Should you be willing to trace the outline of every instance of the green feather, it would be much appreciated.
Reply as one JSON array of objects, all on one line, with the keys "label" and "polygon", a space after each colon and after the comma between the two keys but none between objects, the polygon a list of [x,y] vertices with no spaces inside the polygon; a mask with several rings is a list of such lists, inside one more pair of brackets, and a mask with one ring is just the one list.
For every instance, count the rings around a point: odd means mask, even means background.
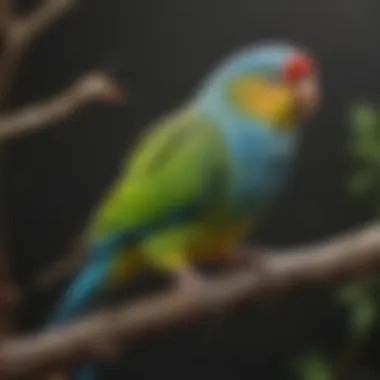
[{"label": "green feather", "polygon": [[107,195],[94,215],[90,227],[90,232],[93,237],[101,237],[120,230],[128,230],[154,224],[159,218],[164,218],[173,206],[190,205],[201,201],[205,203],[204,197],[212,196],[214,200],[208,208],[212,208],[218,198],[217,194],[208,194],[205,190],[205,178],[211,178],[216,167],[223,168],[226,163],[225,148],[223,142],[211,122],[198,117],[189,110],[185,110],[169,116],[152,125],[142,137],[136,149],[124,164],[118,179],[109,190]]}]

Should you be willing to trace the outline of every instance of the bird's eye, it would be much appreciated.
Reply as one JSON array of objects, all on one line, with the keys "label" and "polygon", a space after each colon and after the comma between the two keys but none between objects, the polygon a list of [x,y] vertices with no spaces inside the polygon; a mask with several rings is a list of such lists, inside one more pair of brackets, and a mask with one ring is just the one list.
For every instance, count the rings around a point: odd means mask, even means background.
[{"label": "bird's eye", "polygon": [[285,64],[284,71],[284,77],[287,82],[296,82],[306,77],[311,75],[313,71],[313,63],[312,58],[305,54],[295,54],[289,57]]}]

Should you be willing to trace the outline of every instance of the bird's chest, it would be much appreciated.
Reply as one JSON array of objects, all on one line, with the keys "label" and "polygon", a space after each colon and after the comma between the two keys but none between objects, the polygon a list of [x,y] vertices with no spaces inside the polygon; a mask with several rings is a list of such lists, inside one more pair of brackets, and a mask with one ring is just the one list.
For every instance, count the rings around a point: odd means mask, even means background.
[{"label": "bird's chest", "polygon": [[290,140],[279,137],[273,134],[257,132],[251,128],[237,128],[230,131],[228,138],[228,148],[230,160],[230,184],[228,194],[228,198],[231,203],[242,210],[247,210],[258,209],[273,199],[278,193],[285,183],[291,165],[293,154],[293,146]]}]

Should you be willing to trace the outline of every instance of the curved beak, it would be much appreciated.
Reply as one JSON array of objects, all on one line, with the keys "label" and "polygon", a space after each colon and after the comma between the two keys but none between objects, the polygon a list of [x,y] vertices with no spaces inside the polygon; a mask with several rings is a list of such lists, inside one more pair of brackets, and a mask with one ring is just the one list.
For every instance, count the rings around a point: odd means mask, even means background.
[{"label": "curved beak", "polygon": [[297,106],[303,114],[309,114],[313,112],[318,106],[320,102],[320,91],[318,83],[317,78],[313,77],[307,77],[296,84],[295,90],[295,95]]}]

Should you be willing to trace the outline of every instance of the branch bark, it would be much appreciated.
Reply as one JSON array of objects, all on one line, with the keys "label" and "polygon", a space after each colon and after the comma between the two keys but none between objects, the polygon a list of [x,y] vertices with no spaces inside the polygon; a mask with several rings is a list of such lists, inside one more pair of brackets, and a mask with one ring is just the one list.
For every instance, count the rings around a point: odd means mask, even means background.
[{"label": "branch bark", "polygon": [[13,11],[12,0],[0,0],[0,31],[2,32],[7,29],[12,19]]},{"label": "branch bark", "polygon": [[51,25],[55,23],[59,18],[64,16],[77,2],[77,0],[45,0],[42,5],[27,16],[18,19],[16,18],[11,20],[6,24],[6,28],[4,32],[4,50],[1,55],[0,64],[0,105],[3,105],[9,93],[14,77],[14,75],[17,70],[22,57],[33,41]]},{"label": "branch bark", "polygon": [[45,292],[54,289],[78,270],[85,260],[85,243],[83,237],[83,233],[81,233],[78,238],[74,240],[74,242],[67,253],[61,256],[63,257],[52,264],[36,275],[30,286],[38,293]]},{"label": "branch bark", "polygon": [[49,127],[52,123],[56,123],[66,119],[72,115],[80,107],[95,101],[122,101],[124,98],[122,90],[119,87],[107,74],[100,72],[95,72],[87,75],[80,79],[65,91],[40,103],[28,106],[23,109],[16,110],[15,113],[7,115],[0,115],[0,141],[12,139],[31,132]]},{"label": "branch bark", "polygon": [[380,263],[380,224],[375,223],[362,230],[352,232],[326,242],[308,247],[269,253],[265,258],[265,273],[259,273],[253,268],[243,272],[210,281],[206,289],[198,294],[182,294],[177,289],[160,295],[139,300],[108,311],[101,311],[96,314],[85,317],[71,324],[33,335],[23,336],[7,341],[0,345],[0,375],[19,376],[46,368],[57,368],[90,356],[96,356],[104,346],[110,347],[119,345],[123,339],[130,343],[135,339],[140,338],[145,334],[188,320],[247,299],[251,299],[267,295],[275,291],[284,291],[297,286],[330,280],[340,275],[347,275]]},{"label": "branch bark", "polygon": [[18,26],[18,38],[22,43],[20,44],[24,45],[31,42],[48,28],[55,23],[73,8],[78,2],[78,0],[43,0],[40,6],[23,19],[20,19]]}]

